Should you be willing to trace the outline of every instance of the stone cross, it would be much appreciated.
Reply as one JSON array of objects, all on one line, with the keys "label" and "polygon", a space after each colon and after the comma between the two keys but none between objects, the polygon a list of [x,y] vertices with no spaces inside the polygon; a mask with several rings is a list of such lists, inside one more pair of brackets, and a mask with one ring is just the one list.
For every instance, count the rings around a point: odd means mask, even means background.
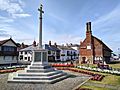
[{"label": "stone cross", "polygon": [[39,17],[40,21],[40,25],[39,36],[39,45],[38,45],[40,50],[41,48],[42,50],[42,15],[44,12],[42,9],[43,5],[41,4],[39,9],[38,7],[38,11],[40,12],[40,19]]}]

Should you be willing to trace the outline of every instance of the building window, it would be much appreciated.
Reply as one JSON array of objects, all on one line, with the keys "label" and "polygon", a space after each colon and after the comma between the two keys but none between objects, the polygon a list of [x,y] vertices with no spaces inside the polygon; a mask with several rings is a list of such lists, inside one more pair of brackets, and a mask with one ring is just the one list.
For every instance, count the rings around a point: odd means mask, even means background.
[{"label": "building window", "polygon": [[69,51],[67,51],[67,56],[70,56]]},{"label": "building window", "polygon": [[16,56],[16,60],[18,60],[18,56]]},{"label": "building window", "polygon": [[21,54],[23,54],[23,51],[21,51]]},{"label": "building window", "polygon": [[55,51],[53,51],[52,54],[55,55]]},{"label": "building window", "polygon": [[20,55],[20,60],[23,60],[23,55]]},{"label": "building window", "polygon": [[3,58],[5,61],[5,56]]},{"label": "building window", "polygon": [[28,61],[30,61],[30,57],[28,57]]},{"label": "building window", "polygon": [[3,46],[2,49],[3,47],[3,51],[15,51],[15,47],[11,46]]},{"label": "building window", "polygon": [[61,54],[61,56],[65,56],[65,54]]},{"label": "building window", "polygon": [[48,54],[51,54],[51,51],[48,51]]},{"label": "building window", "polygon": [[27,54],[27,52],[24,53]]},{"label": "building window", "polygon": [[14,60],[14,56],[12,56],[12,60]]},{"label": "building window", "polygon": [[25,60],[27,60],[27,57],[25,57]]},{"label": "building window", "polygon": [[76,53],[77,52],[74,52],[74,56],[77,56]]}]

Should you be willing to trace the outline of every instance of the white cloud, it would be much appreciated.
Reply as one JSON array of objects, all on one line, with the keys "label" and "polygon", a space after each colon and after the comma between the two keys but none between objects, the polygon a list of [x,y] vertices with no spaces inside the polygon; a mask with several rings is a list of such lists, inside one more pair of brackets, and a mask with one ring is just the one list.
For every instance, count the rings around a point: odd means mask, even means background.
[{"label": "white cloud", "polygon": [[21,42],[19,43],[23,42],[29,44],[33,43],[30,41],[33,41],[34,37],[30,35],[30,34],[20,30],[12,27],[13,26],[8,26],[6,27],[2,27],[4,28],[0,29],[0,39],[4,39],[8,38],[12,36],[12,38],[17,42]]},{"label": "white cloud", "polygon": [[25,13],[27,14],[23,13],[25,14],[21,13],[23,14],[13,14],[13,15],[14,18],[18,17],[22,18],[23,17],[28,17],[32,15]]},{"label": "white cloud", "polygon": [[[30,34],[25,32],[22,30],[21,30],[18,28],[13,27],[12,25],[14,22],[14,18],[18,18],[17,17],[21,18],[25,17],[29,17],[30,15],[24,12],[23,8],[24,6],[24,2],[23,2],[20,0],[0,0],[0,10],[2,14],[2,10],[3,11],[7,12],[9,16],[8,17],[0,16],[0,39],[3,39],[10,38],[11,35],[15,41],[16,39],[16,42],[25,42],[29,44],[30,42],[31,44],[31,40],[35,39],[33,37],[32,38]],[[20,35],[22,36],[19,36]]]},{"label": "white cloud", "polygon": [[15,21],[14,20],[9,18],[0,16],[0,40],[7,39],[11,37],[12,36],[15,41],[18,42],[24,42],[28,44],[29,44],[33,43],[30,41],[33,41],[34,37],[35,36],[31,36],[30,34],[20,30],[19,28],[16,28],[11,25],[11,22]]},{"label": "white cloud", "polygon": [[[31,15],[24,13],[23,8],[25,4],[23,4],[25,3],[20,0],[0,0],[0,9],[1,11],[5,11],[10,15],[14,17],[16,16],[17,18],[17,16],[20,17],[26,17]],[[18,15],[19,14],[21,15]]]},{"label": "white cloud", "polygon": [[3,23],[9,23],[15,21],[13,19],[1,16],[0,17],[0,24]]},{"label": "white cloud", "polygon": [[0,9],[3,10],[4,10],[11,14],[18,12],[23,12],[22,8],[21,7],[18,3],[12,3],[11,0],[0,0]]}]

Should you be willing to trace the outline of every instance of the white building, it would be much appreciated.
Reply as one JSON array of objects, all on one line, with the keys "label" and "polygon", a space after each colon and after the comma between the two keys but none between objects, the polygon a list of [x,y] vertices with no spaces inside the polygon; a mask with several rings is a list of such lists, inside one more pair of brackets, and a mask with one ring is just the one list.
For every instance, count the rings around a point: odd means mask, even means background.
[{"label": "white building", "polygon": [[[49,41],[49,44],[44,44],[43,47],[44,49],[48,50],[48,61],[50,62],[61,61],[74,60],[78,59],[78,54],[79,54],[78,50],[76,50],[68,46],[65,46],[57,45],[55,42],[54,45],[51,45],[51,41]],[[19,63],[23,63],[30,64],[30,63],[32,60],[32,51],[38,48],[37,47],[35,40],[33,43],[34,44],[26,48],[20,50],[19,53]]]},{"label": "white building", "polygon": [[0,64],[3,65],[4,64],[8,65],[9,63],[9,65],[14,64],[16,64],[18,60],[18,54],[17,49],[17,45],[11,38],[9,39],[8,39],[0,41]]},{"label": "white building", "polygon": [[60,48],[59,50],[55,42],[54,46],[53,44],[52,46],[50,41],[48,46],[48,44],[45,44],[43,48],[48,50],[48,60],[49,62],[60,61]]},{"label": "white building", "polygon": [[[38,46],[37,46],[35,41],[32,43],[34,44],[20,50],[19,51],[19,63],[26,64],[30,64],[32,60],[32,51],[38,48]],[[52,62],[60,60],[60,51],[56,46],[52,45],[45,44],[44,46],[43,44],[43,48],[47,50],[48,50],[48,61],[50,62],[54,61]]]},{"label": "white building", "polygon": [[72,44],[68,45],[68,46],[74,49],[75,51],[76,49],[76,52],[77,56],[76,54],[77,59],[79,59],[80,47],[80,45],[76,44]]},{"label": "white building", "polygon": [[28,61],[32,61],[32,50],[31,49],[35,48],[33,46],[29,46],[29,47],[22,49],[19,51],[19,60],[20,60],[23,61],[21,60]]},{"label": "white building", "polygon": [[59,44],[58,48],[62,51],[60,52],[61,56],[60,55],[61,61],[75,60],[78,58],[77,54],[77,50],[74,49],[68,46],[63,46],[65,45],[60,46]]},{"label": "white building", "polygon": [[32,51],[37,49],[39,47],[36,46],[36,42],[34,40],[33,45],[31,45],[25,48],[19,50],[19,61],[18,62],[22,64],[30,64],[32,60]]}]

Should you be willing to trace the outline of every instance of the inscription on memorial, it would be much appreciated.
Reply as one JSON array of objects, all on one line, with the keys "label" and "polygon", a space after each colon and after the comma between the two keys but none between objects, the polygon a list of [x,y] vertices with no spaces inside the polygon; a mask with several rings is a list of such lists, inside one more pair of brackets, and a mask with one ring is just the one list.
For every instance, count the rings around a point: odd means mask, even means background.
[{"label": "inscription on memorial", "polygon": [[41,52],[35,52],[35,56],[33,57],[35,57],[34,61],[36,62],[40,62],[41,60]]}]

